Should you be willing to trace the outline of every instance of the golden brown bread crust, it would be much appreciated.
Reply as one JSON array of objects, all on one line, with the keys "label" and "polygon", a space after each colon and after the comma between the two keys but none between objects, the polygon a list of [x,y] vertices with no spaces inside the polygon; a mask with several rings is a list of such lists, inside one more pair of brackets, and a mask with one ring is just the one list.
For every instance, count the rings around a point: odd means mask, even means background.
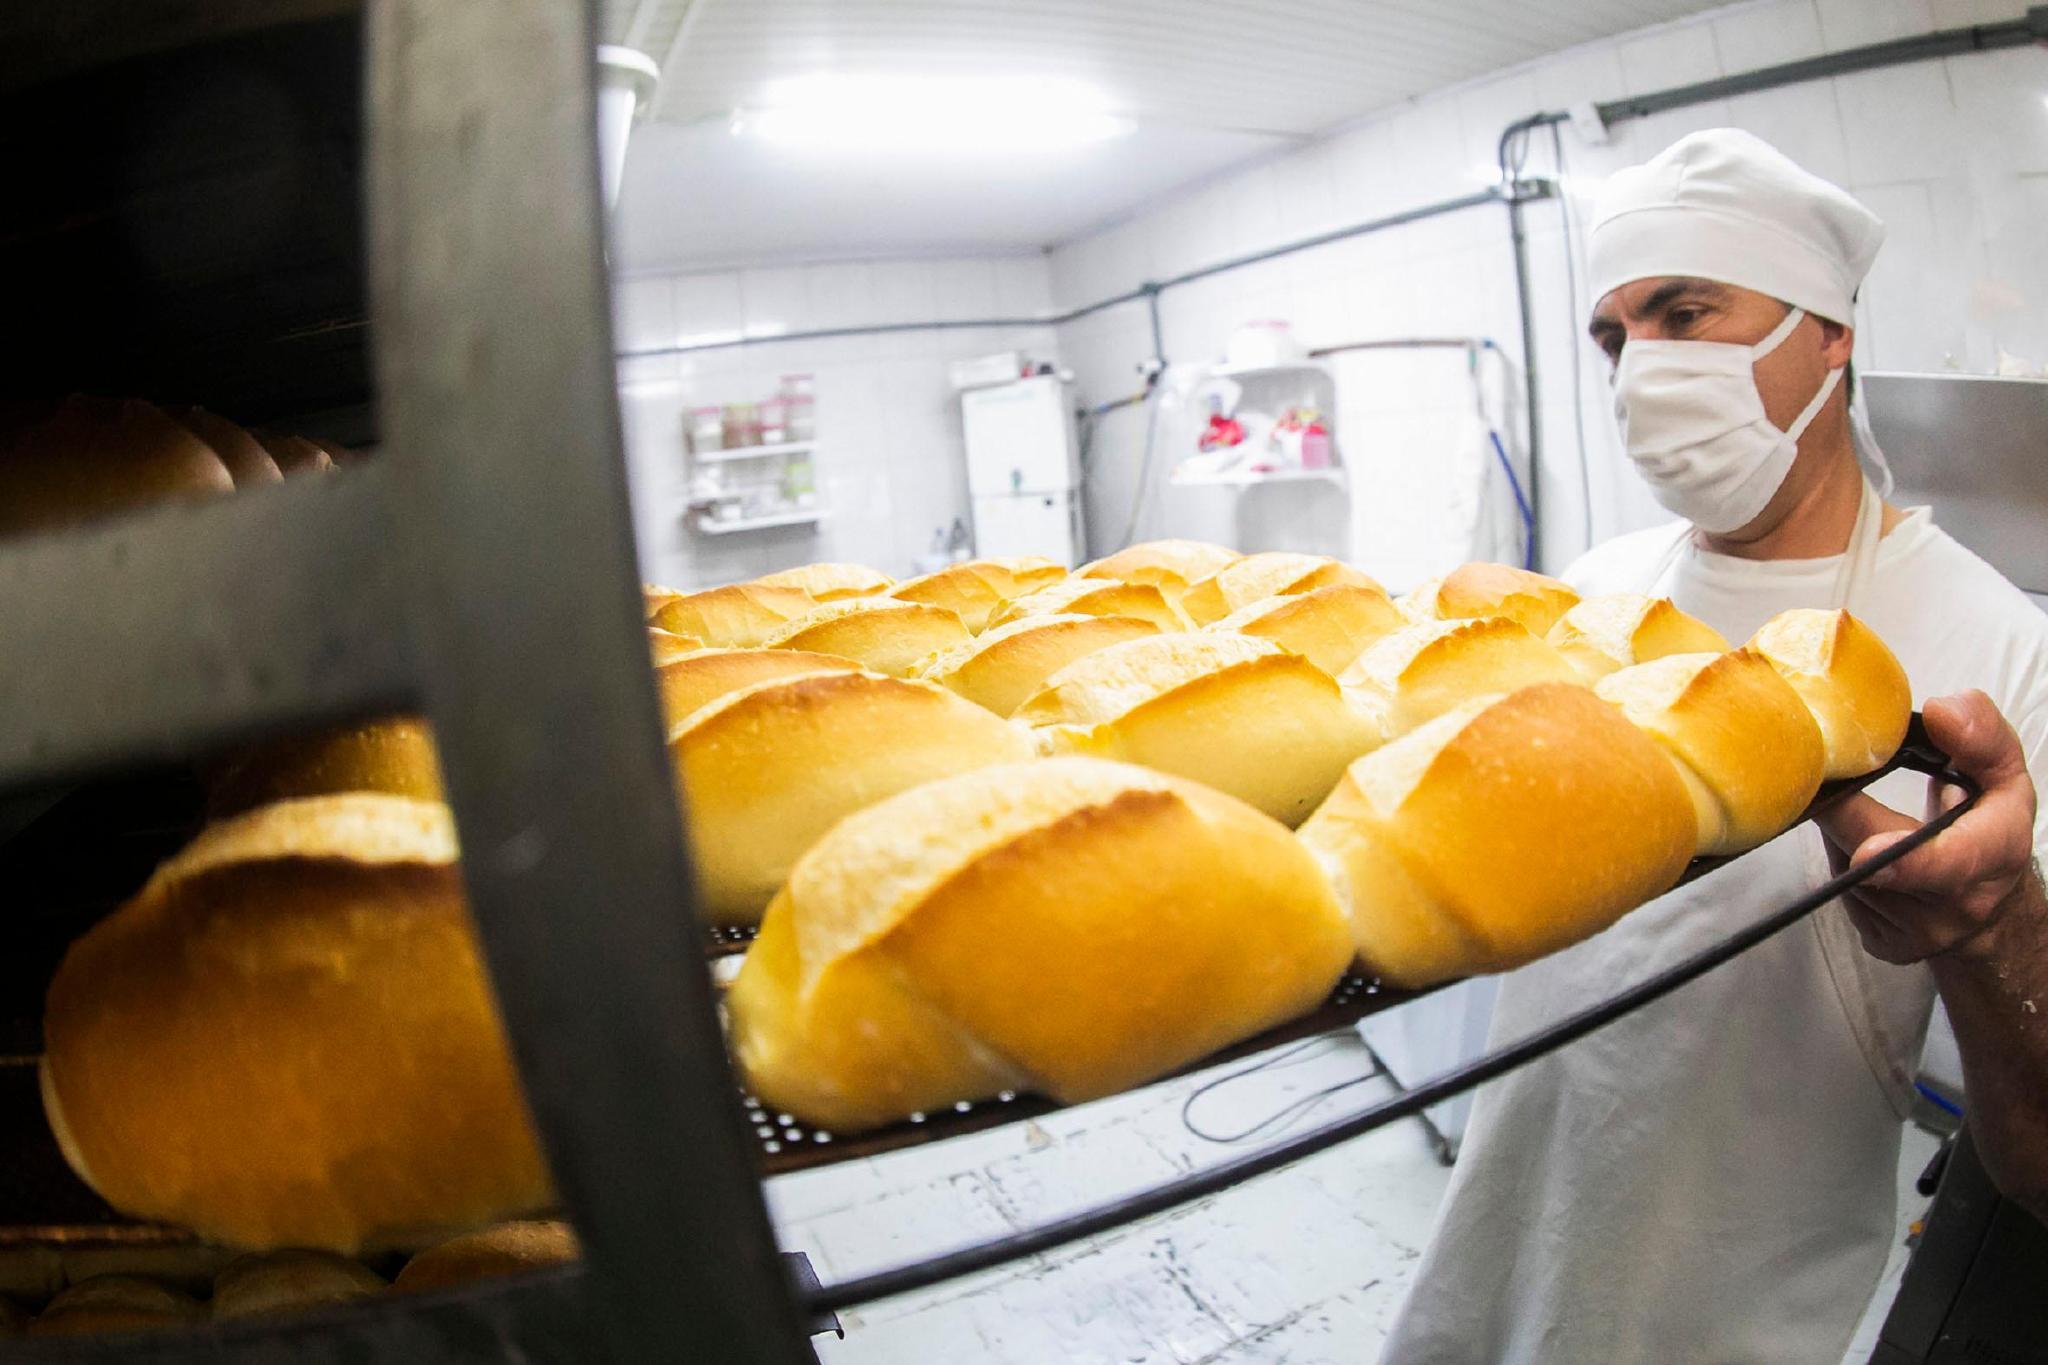
[{"label": "golden brown bread crust", "polygon": [[452,823],[445,807],[388,795],[356,794],[282,802],[210,827],[153,875],[141,893],[71,946],[50,987],[45,1017],[44,1100],[52,1128],[74,1169],[115,1207],[133,1216],[182,1224],[211,1239],[256,1249],[287,1245],[350,1251],[431,1227],[466,1226],[546,1205],[552,1196],[488,988],[462,895]]},{"label": "golden brown bread crust", "polygon": [[104,1275],[85,1280],[58,1294],[28,1328],[29,1336],[68,1336],[172,1329],[196,1322],[204,1318],[204,1310],[192,1297],[151,1280],[129,1276]]},{"label": "golden brown bread crust", "polygon": [[1135,544],[1077,569],[1077,576],[1112,579],[1132,583],[1160,586],[1175,603],[1189,585],[1213,574],[1241,556],[1237,552],[1215,544],[1185,539],[1166,539]]},{"label": "golden brown bread crust", "polygon": [[1580,600],[1576,591],[1560,580],[1515,567],[1489,562],[1474,562],[1463,565],[1414,594],[1411,609],[1417,616],[1448,620],[1502,616],[1515,621],[1539,638],[1545,636],[1562,616]]},{"label": "golden brown bread crust", "polygon": [[1902,742],[1912,709],[1911,687],[1901,663],[1872,629],[1845,611],[1799,610],[1785,612],[1763,625],[1749,644],[1763,654],[1803,699],[1820,727],[1827,755],[1826,778],[1835,779],[1858,776],[1884,765]]},{"label": "golden brown bread crust", "polygon": [[914,789],[842,822],[806,854],[775,903],[727,999],[736,1057],[761,1100],[817,1124],[848,1131],[1009,1088],[1030,1088],[1073,1102],[1143,1082],[1319,1004],[1350,955],[1342,917],[1315,866],[1282,827],[1207,787],[1124,765],[1055,758],[1019,767],[989,769]]},{"label": "golden brown bread crust", "polygon": [[572,1262],[580,1257],[580,1248],[573,1229],[563,1221],[537,1220],[505,1223],[461,1236],[419,1252],[400,1270],[391,1287],[401,1292],[420,1292]]},{"label": "golden brown bread crust", "polygon": [[642,589],[645,614],[652,627],[653,619],[660,609],[668,603],[686,595],[679,590],[661,585],[646,583],[642,583]]},{"label": "golden brown bread crust", "polygon": [[1091,652],[1054,673],[1043,688],[1018,708],[1014,719],[1031,727],[1041,753],[1080,754],[1133,762],[1208,784],[1290,825],[1306,817],[1337,780],[1347,763],[1377,742],[1369,722],[1348,705],[1334,680],[1311,663],[1271,642],[1217,631],[1153,636]]},{"label": "golden brown bread crust", "polygon": [[237,490],[282,481],[283,476],[274,459],[253,435],[233,422],[200,408],[194,407],[172,413],[180,423],[211,448],[228,470],[234,486]]},{"label": "golden brown bread crust", "polygon": [[923,660],[972,638],[958,614],[944,607],[883,597],[858,597],[822,605],[771,633],[763,642],[767,648],[799,650],[851,659],[869,670],[898,677],[911,677]]},{"label": "golden brown bread crust", "polygon": [[822,672],[858,672],[860,667],[850,660],[813,652],[791,649],[756,649],[752,650],[697,650],[680,656],[657,669],[657,679],[670,735],[695,711],[731,693],[765,681]]},{"label": "golden brown bread crust", "polygon": [[1384,739],[1398,737],[1476,697],[1509,691],[1542,682],[1578,682],[1581,677],[1561,655],[1508,617],[1423,622],[1395,631],[1368,646],[1338,679],[1359,709],[1371,718]]},{"label": "golden brown bread crust", "polygon": [[387,1287],[383,1278],[356,1261],[329,1252],[299,1249],[246,1254],[226,1266],[215,1280],[210,1307],[214,1320],[222,1321],[284,1313],[374,1296]]},{"label": "golden brown bread crust", "polygon": [[154,405],[134,399],[103,399],[75,395],[54,403],[16,409],[0,438],[0,537],[83,523],[169,500],[194,501],[232,491],[233,481],[225,464],[206,442]]},{"label": "golden brown bread crust", "polygon": [[895,583],[891,577],[865,565],[849,563],[828,562],[805,565],[762,576],[752,581],[761,586],[794,588],[805,592],[820,603],[855,597],[865,597],[887,592]]},{"label": "golden brown bread crust", "polygon": [[379,792],[436,802],[444,796],[431,729],[422,717],[398,716],[342,729],[270,741],[245,750],[212,781],[208,804],[209,816],[219,819],[282,800],[357,791]]},{"label": "golden brown bread crust", "polygon": [[1544,637],[1591,682],[1620,669],[1675,654],[1726,652],[1731,646],[1716,630],[1677,608],[1668,598],[1654,598],[1639,594],[1609,594],[1586,599],[1571,607]]},{"label": "golden brown bread crust", "polygon": [[704,643],[696,638],[650,626],[648,630],[651,660],[657,668],[705,648]]},{"label": "golden brown bread crust", "polygon": [[1821,782],[1825,758],[1819,729],[1799,697],[1759,653],[1745,648],[1718,654],[1675,654],[1614,672],[1596,684],[1596,695],[1618,706],[1630,720],[1661,743],[1674,760],[1695,804],[1701,854],[1733,854],[1766,842],[1794,822],[1812,800]]},{"label": "golden brown bread crust", "polygon": [[1382,588],[1343,583],[1312,589],[1304,593],[1260,599],[1232,613],[1204,629],[1239,633],[1269,640],[1303,656],[1333,677],[1342,673],[1370,643],[1409,624]]},{"label": "golden brown bread crust", "polygon": [[798,589],[736,584],[675,597],[661,604],[650,617],[650,625],[696,638],[711,648],[757,648],[783,624],[805,614],[817,605],[809,596]]},{"label": "golden brown bread crust", "polygon": [[1026,557],[1015,559],[987,559],[963,561],[937,571],[898,583],[888,594],[895,599],[944,608],[957,614],[970,632],[979,633],[1002,605],[1066,577],[1065,570],[1047,560]]},{"label": "golden brown bread crust", "polygon": [[1360,960],[1389,984],[1415,988],[1471,973],[1507,970],[1589,936],[1674,883],[1692,856],[1697,834],[1692,805],[1674,767],[1657,746],[1612,708],[1579,685],[1549,683],[1472,701],[1354,763],[1298,837],[1319,859],[1349,917]]},{"label": "golden brown bread crust", "polygon": [[691,713],[670,732],[669,747],[699,875],[706,919],[719,924],[755,924],[797,858],[841,818],[911,786],[981,767],[1026,759],[1034,752],[1024,732],[936,685],[863,672],[808,672],[733,691]]},{"label": "golden brown bread crust", "polygon": [[299,435],[256,429],[253,434],[271,456],[283,476],[288,478],[303,474],[331,472],[335,466],[332,457],[319,445]]},{"label": "golden brown bread crust", "polygon": [[953,691],[999,716],[1009,716],[1059,669],[1094,650],[1159,633],[1151,622],[1127,616],[1029,615],[988,629],[980,635],[930,658],[921,667],[918,675]]},{"label": "golden brown bread crust", "polygon": [[986,626],[992,628],[1036,616],[1058,615],[1121,616],[1149,622],[1161,631],[1184,631],[1192,624],[1157,585],[1128,583],[1076,575],[1006,603],[991,616]]},{"label": "golden brown bread crust", "polygon": [[1253,603],[1270,597],[1292,595],[1339,583],[1378,589],[1376,581],[1361,571],[1330,557],[1286,552],[1265,552],[1237,558],[1210,576],[1188,586],[1179,604],[1196,625],[1207,625]]}]

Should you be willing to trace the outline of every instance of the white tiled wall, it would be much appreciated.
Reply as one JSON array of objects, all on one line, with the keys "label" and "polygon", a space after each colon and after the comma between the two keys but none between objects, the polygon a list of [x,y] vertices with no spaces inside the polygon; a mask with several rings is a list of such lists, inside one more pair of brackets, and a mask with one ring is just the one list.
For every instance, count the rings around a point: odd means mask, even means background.
[{"label": "white tiled wall", "polygon": [[[680,587],[707,586],[814,560],[853,560],[903,576],[938,528],[968,515],[957,399],[946,380],[948,361],[1012,348],[1056,360],[1056,340],[1051,328],[931,329],[882,335],[748,344],[685,355],[634,358],[619,365],[621,405],[644,575]],[[1046,259],[1033,256],[837,263],[628,278],[615,286],[616,342],[625,353],[697,341],[771,337],[785,333],[871,323],[1046,316],[1050,309]],[[766,397],[787,372],[815,375],[819,447],[815,456],[818,486],[830,515],[820,524],[712,536],[691,529],[684,516],[687,470],[682,432],[688,407]]]},{"label": "white tiled wall", "polygon": [[[1580,202],[1595,177],[1649,156],[1689,130],[1727,124],[1748,128],[1857,194],[1887,221],[1891,233],[1859,309],[1858,364],[1868,369],[1991,371],[2001,349],[2048,364],[2048,254],[2039,247],[2048,217],[2048,51],[2027,47],[1884,69],[1684,109],[1616,126],[1609,146],[1590,146],[1565,129],[1566,167]],[[1137,283],[1481,187],[1500,127],[1520,114],[1664,88],[1951,25],[2017,18],[2024,0],[1762,0],[1580,48],[1399,108],[1353,129],[1189,192],[1051,253],[1053,300],[1067,308]],[[1504,209],[1489,206],[1307,251],[1167,293],[1162,300],[1166,354],[1176,360],[1216,360],[1234,323],[1286,316],[1311,346],[1359,338],[1480,331],[1521,357]],[[1450,541],[1447,482],[1472,465],[1460,447],[1469,400],[1460,356],[1348,358],[1339,362],[1339,443],[1357,473],[1352,498],[1352,555],[1396,586],[1461,553]],[[1568,290],[1561,205],[1543,204],[1527,212],[1536,313],[1546,565],[1559,569],[1587,543],[1571,375],[1576,354],[1595,539],[1662,518],[1617,452],[1601,360],[1581,338],[1586,303]],[[1122,391],[1151,344],[1142,309],[1125,307],[1060,328],[1061,349],[1090,401]],[[1105,419],[1099,434],[1090,535],[1113,540],[1126,523],[1143,436],[1142,419],[1127,412]],[[1154,496],[1140,535],[1230,523],[1230,515]],[[1548,134],[1537,139],[1531,168],[1551,170]]]}]

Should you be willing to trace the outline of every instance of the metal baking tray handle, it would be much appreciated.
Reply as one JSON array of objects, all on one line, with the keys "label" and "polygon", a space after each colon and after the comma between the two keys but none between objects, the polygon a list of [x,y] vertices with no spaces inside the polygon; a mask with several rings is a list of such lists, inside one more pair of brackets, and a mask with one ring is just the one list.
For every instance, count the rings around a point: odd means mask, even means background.
[{"label": "metal baking tray handle", "polygon": [[[1779,910],[1706,949],[1556,1023],[1451,1070],[1361,1112],[1328,1123],[1280,1143],[1038,1227],[893,1268],[807,1290],[804,1304],[812,1313],[840,1309],[917,1290],[1075,1241],[1222,1191],[1400,1119],[1469,1090],[1551,1052],[1666,995],[1768,939],[1934,838],[1972,808],[1982,792],[1978,783],[1951,768],[1949,759],[1931,743],[1917,712],[1898,751],[1882,769],[1837,789],[1835,800],[1899,769],[1919,772],[1965,792],[1962,801],[1925,822],[1866,863],[1847,870]],[[1706,871],[1728,860],[1700,860],[1695,871]]]}]

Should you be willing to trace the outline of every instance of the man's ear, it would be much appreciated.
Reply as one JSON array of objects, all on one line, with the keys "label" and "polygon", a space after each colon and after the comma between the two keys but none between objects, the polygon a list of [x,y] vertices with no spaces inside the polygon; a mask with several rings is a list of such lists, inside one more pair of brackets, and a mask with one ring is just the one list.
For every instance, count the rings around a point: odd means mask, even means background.
[{"label": "man's ear", "polygon": [[1823,318],[1816,318],[1821,330],[1824,362],[1829,369],[1841,368],[1849,363],[1853,354],[1854,332],[1853,327]]}]

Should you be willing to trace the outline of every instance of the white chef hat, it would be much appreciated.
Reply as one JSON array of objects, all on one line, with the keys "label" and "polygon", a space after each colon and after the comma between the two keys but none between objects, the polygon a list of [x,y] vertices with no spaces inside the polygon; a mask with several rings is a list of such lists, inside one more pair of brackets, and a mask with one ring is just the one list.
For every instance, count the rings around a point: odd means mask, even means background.
[{"label": "white chef hat", "polygon": [[1690,133],[1644,164],[1614,173],[1597,198],[1587,248],[1592,303],[1630,281],[1659,276],[1691,276],[1756,290],[1830,320],[1853,325],[1853,299],[1885,236],[1882,221],[1840,188],[1800,167],[1766,142],[1744,131],[1722,128]]}]

